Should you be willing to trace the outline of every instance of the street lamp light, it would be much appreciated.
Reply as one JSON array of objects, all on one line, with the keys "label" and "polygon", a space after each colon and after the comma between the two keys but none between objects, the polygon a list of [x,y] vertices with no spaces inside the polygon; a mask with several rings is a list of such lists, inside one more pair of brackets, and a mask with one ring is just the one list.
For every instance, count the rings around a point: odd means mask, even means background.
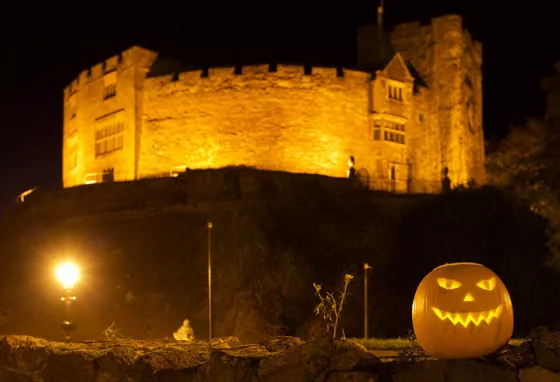
[{"label": "street lamp light", "polygon": [[66,319],[60,324],[65,336],[66,341],[70,341],[71,334],[76,328],[76,324],[69,320],[71,303],[76,300],[76,296],[73,293],[73,289],[80,276],[79,268],[74,264],[70,262],[65,262],[57,266],[55,270],[55,276],[63,288],[64,294],[61,299],[65,306]]},{"label": "street lamp light", "polygon": [[57,279],[61,284],[65,290],[73,288],[79,278],[79,271],[78,267],[74,264],[70,262],[67,262],[60,264],[56,267],[55,274]]}]

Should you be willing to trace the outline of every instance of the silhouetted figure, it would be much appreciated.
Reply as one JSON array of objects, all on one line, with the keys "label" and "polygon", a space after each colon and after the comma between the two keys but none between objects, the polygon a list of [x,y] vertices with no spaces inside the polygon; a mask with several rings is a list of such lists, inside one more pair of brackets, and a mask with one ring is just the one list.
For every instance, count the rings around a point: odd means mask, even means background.
[{"label": "silhouetted figure", "polygon": [[395,165],[392,165],[391,168],[391,191],[392,193],[396,193],[396,170]]},{"label": "silhouetted figure", "polygon": [[356,186],[357,177],[356,175],[356,171],[354,166],[355,164],[355,160],[353,156],[350,156],[348,163],[349,168],[348,171],[348,178],[352,187]]},{"label": "silhouetted figure", "polygon": [[442,192],[447,192],[451,191],[451,181],[449,177],[448,176],[448,169],[446,166],[443,171],[442,188]]}]

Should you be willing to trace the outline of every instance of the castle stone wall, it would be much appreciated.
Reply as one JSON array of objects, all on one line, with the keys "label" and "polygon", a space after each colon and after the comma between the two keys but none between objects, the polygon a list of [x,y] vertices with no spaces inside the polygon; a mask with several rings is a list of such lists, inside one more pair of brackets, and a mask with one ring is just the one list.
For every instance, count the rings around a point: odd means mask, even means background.
[{"label": "castle stone wall", "polygon": [[282,170],[299,173],[314,173],[345,178],[350,156],[354,156],[357,168],[366,167],[370,173],[376,170],[376,160],[382,157],[381,143],[372,141],[368,112],[369,73],[345,70],[342,76],[337,76],[336,68],[313,68],[310,75],[304,74],[304,66],[278,65],[276,72],[269,71],[268,65],[243,67],[242,74],[234,75],[234,68],[210,68],[207,78],[201,78],[201,71],[181,73],[177,81],[172,81],[170,76],[147,79],[145,86],[143,126],[140,160],[140,176],[156,175],[175,166],[186,166],[190,168],[215,168],[230,165],[245,165],[267,170]]}]

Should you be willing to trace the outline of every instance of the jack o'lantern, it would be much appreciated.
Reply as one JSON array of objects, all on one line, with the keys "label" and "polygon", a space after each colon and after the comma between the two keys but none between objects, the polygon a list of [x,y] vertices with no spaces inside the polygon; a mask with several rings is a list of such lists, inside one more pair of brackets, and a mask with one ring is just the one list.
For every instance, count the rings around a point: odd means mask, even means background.
[{"label": "jack o'lantern", "polygon": [[433,270],[422,280],[415,294],[412,310],[413,326],[417,340],[426,353],[439,359],[477,358],[492,353],[509,341],[513,332],[513,309],[509,294],[504,284],[495,273],[482,265],[473,263],[454,263],[443,265]]}]

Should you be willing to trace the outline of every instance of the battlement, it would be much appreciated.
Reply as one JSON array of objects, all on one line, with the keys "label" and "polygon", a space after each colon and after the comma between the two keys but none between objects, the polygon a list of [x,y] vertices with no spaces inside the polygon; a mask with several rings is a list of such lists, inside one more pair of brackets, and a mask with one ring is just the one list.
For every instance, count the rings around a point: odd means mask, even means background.
[{"label": "battlement", "polygon": [[65,98],[78,91],[80,86],[93,79],[101,77],[106,73],[121,68],[125,68],[131,66],[139,61],[139,57],[138,53],[149,55],[157,56],[158,53],[138,46],[133,46],[128,49],[118,54],[112,56],[105,60],[94,65],[89,68],[82,71],[64,90]]},{"label": "battlement", "polygon": [[255,81],[267,79],[270,81],[274,80],[291,79],[291,80],[299,78],[302,82],[325,81],[357,81],[366,82],[372,78],[370,73],[338,67],[315,67],[304,65],[282,64],[272,64],[264,64],[237,66],[219,67],[212,67],[205,69],[192,70],[182,72],[177,75],[166,75],[149,78],[159,83],[167,83],[176,82],[202,85],[205,81],[212,82],[233,82],[246,83],[249,81]]},{"label": "battlement", "polygon": [[454,14],[451,14],[432,18],[429,24],[421,24],[420,21],[409,22],[396,25],[392,33],[392,38],[398,40],[410,38],[417,38],[423,36],[440,36],[449,32],[454,31],[464,33],[462,17]]}]

